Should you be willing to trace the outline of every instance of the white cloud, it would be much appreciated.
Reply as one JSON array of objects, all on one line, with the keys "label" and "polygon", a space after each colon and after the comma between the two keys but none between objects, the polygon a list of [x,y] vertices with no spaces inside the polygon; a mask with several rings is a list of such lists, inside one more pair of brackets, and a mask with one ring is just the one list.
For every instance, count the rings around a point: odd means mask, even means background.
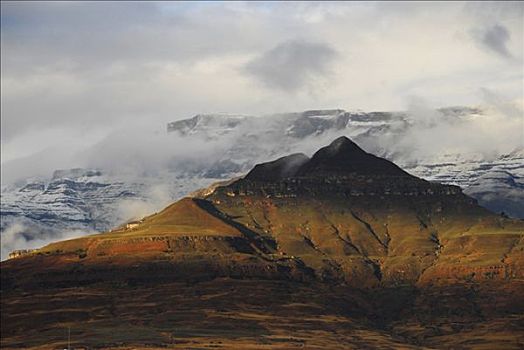
[{"label": "white cloud", "polygon": [[[21,221],[14,221],[1,232],[1,250],[0,259],[3,260],[7,259],[10,252],[21,249],[37,249],[53,242],[80,237],[91,232],[76,230],[66,230],[62,231],[58,230],[51,231],[47,228],[41,227],[35,227],[34,224],[30,225]],[[44,235],[41,230],[46,230]]]}]

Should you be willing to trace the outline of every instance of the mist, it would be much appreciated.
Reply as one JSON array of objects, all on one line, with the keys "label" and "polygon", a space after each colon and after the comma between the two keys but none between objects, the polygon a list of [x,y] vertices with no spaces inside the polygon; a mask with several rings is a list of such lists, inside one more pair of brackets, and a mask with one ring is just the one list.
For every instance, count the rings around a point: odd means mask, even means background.
[{"label": "mist", "polygon": [[18,220],[11,223],[6,229],[2,231],[1,240],[1,255],[0,257],[2,261],[8,258],[9,253],[15,250],[24,249],[35,249],[43,247],[53,242],[81,237],[94,232],[85,230],[52,230],[43,226],[35,226],[34,223],[27,223],[22,220]]},{"label": "mist", "polygon": [[[181,136],[177,133],[168,133],[165,125],[139,123],[122,126],[106,132],[104,137],[92,138],[93,142],[66,148],[49,148],[32,155],[5,162],[2,166],[2,185],[8,185],[14,182],[33,177],[50,178],[54,170],[74,168],[100,169],[107,174],[130,180],[141,178],[161,178],[168,173],[182,175],[183,171],[189,169],[194,172],[204,172],[220,160],[228,159],[242,137],[253,134],[260,138],[249,159],[244,159],[251,164],[262,161],[268,161],[267,156],[275,157],[285,155],[291,152],[301,152],[310,155],[316,150],[342,135],[353,137],[350,130],[329,132],[302,140],[290,138],[283,145],[282,134],[261,134],[273,121],[283,117],[264,115],[254,117],[230,133],[207,139],[204,135]],[[411,125],[404,131],[399,131],[404,125],[390,125],[392,132],[377,139],[362,137],[355,139],[368,151],[406,162],[425,160],[439,155],[458,154],[491,159],[523,148],[524,132],[524,120],[522,106],[517,102],[508,101],[494,92],[483,89],[478,92],[484,96],[484,104],[476,106],[481,114],[462,118],[446,117],[427,100],[421,97],[406,98],[404,111]],[[276,149],[275,145],[283,146]]]},{"label": "mist", "polygon": [[[406,113],[411,122],[411,127],[399,136],[394,134],[389,137],[366,141],[368,146],[377,152],[381,149],[386,151],[385,155],[394,158],[397,162],[408,163],[431,160],[443,159],[447,156],[457,156],[464,160],[480,159],[493,160],[502,155],[524,149],[524,112],[517,102],[506,101],[503,106],[486,102],[482,105],[476,107],[481,113],[464,118],[447,118],[441,111],[431,108],[429,103],[421,97],[409,99]],[[456,161],[461,159],[448,159]]]}]

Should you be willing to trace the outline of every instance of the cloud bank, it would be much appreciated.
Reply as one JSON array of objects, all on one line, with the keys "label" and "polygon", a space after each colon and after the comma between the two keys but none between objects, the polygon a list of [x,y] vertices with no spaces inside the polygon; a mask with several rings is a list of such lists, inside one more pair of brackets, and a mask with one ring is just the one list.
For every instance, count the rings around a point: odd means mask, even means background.
[{"label": "cloud bank", "polygon": [[172,151],[172,157],[184,157],[184,153],[202,151],[198,145],[173,144],[166,140],[160,141],[151,135],[165,133],[165,123],[203,113],[221,112],[253,115],[326,108],[374,110],[400,110],[408,108],[410,96],[420,96],[430,108],[453,105],[478,105],[490,98],[484,91],[496,91],[498,105],[511,106],[514,102],[523,100],[523,5],[517,2],[433,3],[413,2],[392,3],[382,2],[215,3],[181,2],[3,2],[1,6],[1,139],[2,182],[51,173],[54,169],[118,163],[135,169],[157,167]]}]

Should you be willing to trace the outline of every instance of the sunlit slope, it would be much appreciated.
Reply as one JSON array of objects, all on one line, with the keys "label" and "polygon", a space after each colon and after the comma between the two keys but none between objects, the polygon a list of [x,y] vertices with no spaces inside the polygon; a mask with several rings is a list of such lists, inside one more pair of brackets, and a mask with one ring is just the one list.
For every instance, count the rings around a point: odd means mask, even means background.
[{"label": "sunlit slope", "polygon": [[81,238],[51,244],[41,249],[40,253],[71,252],[78,250],[84,250],[88,258],[94,255],[115,255],[127,253],[157,253],[170,250],[170,243],[179,241],[198,242],[228,240],[242,240],[244,236],[238,229],[226,223],[221,219],[199,206],[196,199],[184,198],[158,213],[108,232]]}]

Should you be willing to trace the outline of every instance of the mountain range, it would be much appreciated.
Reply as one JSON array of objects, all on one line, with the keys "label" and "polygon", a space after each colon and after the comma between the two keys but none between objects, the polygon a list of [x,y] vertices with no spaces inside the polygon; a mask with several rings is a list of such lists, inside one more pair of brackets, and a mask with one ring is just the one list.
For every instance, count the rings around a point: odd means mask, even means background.
[{"label": "mountain range", "polygon": [[316,110],[259,117],[236,115],[201,115],[167,124],[168,135],[183,144],[187,140],[200,141],[202,145],[209,145],[204,159],[189,150],[185,159],[172,158],[161,170],[149,173],[145,170],[141,175],[118,172],[114,169],[80,169],[58,170],[49,178],[30,178],[2,186],[1,201],[2,231],[10,232],[13,239],[4,236],[2,255],[4,259],[9,250],[37,246],[42,240],[50,240],[81,232],[103,231],[120,224],[159,210],[169,202],[180,198],[185,194],[220,180],[243,175],[256,164],[291,153],[312,153],[314,149],[331,139],[342,135],[350,137],[368,151],[393,161],[412,174],[427,180],[461,186],[465,193],[477,199],[481,205],[498,213],[502,212],[511,217],[524,218],[524,148],[517,146],[513,149],[501,150],[494,149],[490,152],[435,145],[423,148],[415,141],[418,135],[426,135],[432,131],[447,128],[462,128],[474,125],[490,112],[477,108],[455,107],[432,111],[421,121],[419,115],[407,112],[369,112],[336,110]]},{"label": "mountain range", "polygon": [[65,347],[64,329],[72,329],[74,347],[105,348],[202,348],[245,349],[452,348],[456,349],[493,348],[519,349],[524,343],[524,222],[487,210],[458,186],[427,181],[414,175],[390,161],[367,152],[347,137],[339,137],[310,156],[298,153],[255,165],[245,176],[217,184],[174,202],[161,211],[106,232],[53,243],[1,263],[2,293],[2,348]]}]

